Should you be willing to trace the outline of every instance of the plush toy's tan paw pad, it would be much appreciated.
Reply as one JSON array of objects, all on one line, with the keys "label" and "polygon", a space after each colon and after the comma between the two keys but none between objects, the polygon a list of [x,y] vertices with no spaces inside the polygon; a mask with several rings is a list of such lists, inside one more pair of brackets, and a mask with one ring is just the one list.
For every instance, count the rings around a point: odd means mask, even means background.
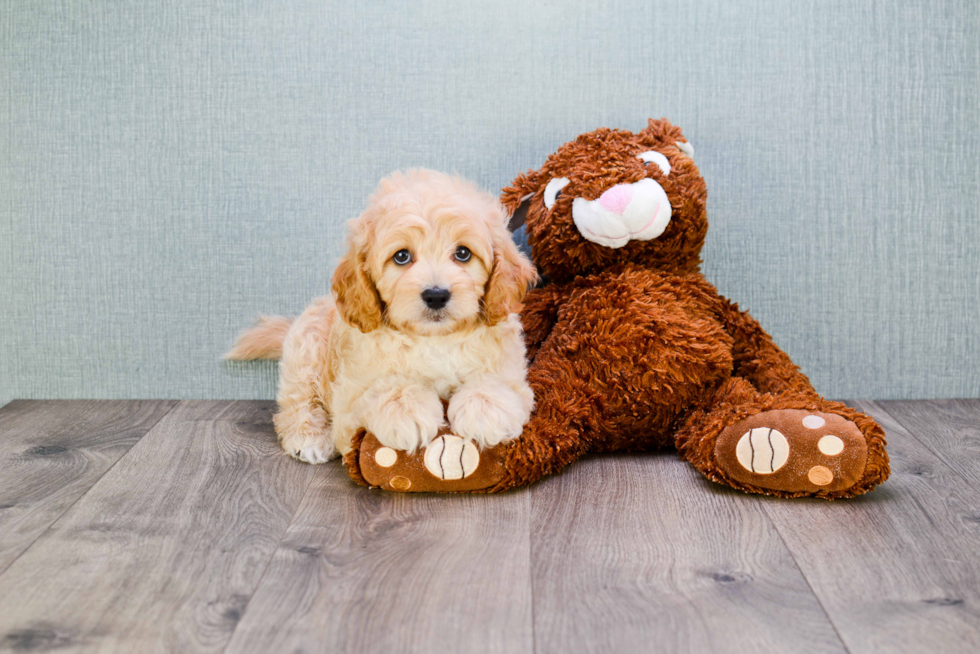
[{"label": "plush toy's tan paw pad", "polygon": [[442,480],[450,481],[463,479],[472,475],[478,467],[480,462],[480,452],[472,442],[450,434],[438,436],[424,449],[423,461],[426,469],[434,476]]},{"label": "plush toy's tan paw pad", "polygon": [[855,484],[863,475],[867,460],[867,442],[855,424],[838,415],[794,409],[782,409],[759,413],[725,429],[715,443],[715,454],[718,464],[733,480],[761,488],[789,492],[811,492],[844,490]]},{"label": "plush toy's tan paw pad", "polygon": [[462,492],[486,489],[500,481],[504,477],[503,448],[491,448],[481,452],[472,442],[451,434],[445,429],[425,448],[412,454],[384,446],[369,432],[360,442],[358,461],[361,476],[369,485],[400,492]]}]

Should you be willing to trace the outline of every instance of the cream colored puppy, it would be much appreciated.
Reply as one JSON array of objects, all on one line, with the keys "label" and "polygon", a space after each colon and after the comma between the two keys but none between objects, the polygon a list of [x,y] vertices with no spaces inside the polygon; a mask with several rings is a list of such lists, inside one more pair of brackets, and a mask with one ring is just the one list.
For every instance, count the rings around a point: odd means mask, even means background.
[{"label": "cream colored puppy", "polygon": [[448,401],[447,415],[453,433],[486,448],[519,436],[532,411],[533,395],[526,381],[526,361],[520,321],[515,313],[536,274],[530,262],[517,250],[506,227],[508,215],[497,199],[459,178],[427,170],[413,170],[383,178],[363,214],[349,223],[349,248],[334,273],[331,296],[317,299],[294,322],[282,317],[267,318],[241,335],[226,359],[281,358],[275,427],[284,451],[305,462],[320,463],[351,450],[351,437],[362,427],[374,433],[383,445],[410,452],[429,444],[445,421],[442,401]]}]

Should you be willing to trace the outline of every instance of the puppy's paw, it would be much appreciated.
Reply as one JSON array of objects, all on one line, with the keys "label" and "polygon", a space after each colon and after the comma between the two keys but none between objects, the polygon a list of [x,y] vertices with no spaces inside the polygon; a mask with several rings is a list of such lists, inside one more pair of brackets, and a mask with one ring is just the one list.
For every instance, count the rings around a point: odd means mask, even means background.
[{"label": "puppy's paw", "polygon": [[373,433],[382,444],[393,449],[413,452],[420,447],[426,446],[437,434],[439,429],[445,424],[442,404],[438,395],[432,390],[413,385],[392,389],[378,395],[375,407],[367,407],[363,413],[364,425],[367,430]]},{"label": "puppy's paw", "polygon": [[500,387],[492,386],[463,387],[450,400],[447,414],[453,433],[465,439],[473,441],[483,448],[488,448],[519,437],[529,417],[529,413],[517,393],[501,385]]},{"label": "puppy's paw", "polygon": [[286,435],[280,439],[280,443],[286,453],[300,461],[313,464],[325,463],[338,455],[329,431],[325,432],[307,433],[298,433]]}]

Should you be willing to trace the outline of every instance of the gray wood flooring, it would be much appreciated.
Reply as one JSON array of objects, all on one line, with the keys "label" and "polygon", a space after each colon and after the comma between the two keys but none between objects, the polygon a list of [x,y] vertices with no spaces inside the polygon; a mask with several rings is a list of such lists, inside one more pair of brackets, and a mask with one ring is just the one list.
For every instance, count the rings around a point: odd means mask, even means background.
[{"label": "gray wood flooring", "polygon": [[276,448],[269,402],[15,401],[0,410],[0,651],[239,652],[980,652],[980,400],[904,402],[854,402],[879,420],[887,431],[894,476],[877,492],[847,501],[781,500],[742,494],[707,482],[672,453],[592,458],[528,489],[497,496],[394,495],[351,484],[338,463],[312,467],[288,459]]}]

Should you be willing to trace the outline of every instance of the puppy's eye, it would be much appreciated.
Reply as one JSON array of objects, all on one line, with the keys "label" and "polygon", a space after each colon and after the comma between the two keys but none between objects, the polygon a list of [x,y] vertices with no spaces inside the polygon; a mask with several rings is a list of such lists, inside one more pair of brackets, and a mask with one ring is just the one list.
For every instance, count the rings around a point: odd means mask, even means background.
[{"label": "puppy's eye", "polygon": [[571,181],[567,178],[561,177],[563,178],[556,178],[549,181],[544,192],[544,201],[546,208],[551,209],[554,205],[560,193]]},{"label": "puppy's eye", "polygon": [[406,265],[412,261],[412,256],[409,250],[403,249],[398,251],[393,255],[392,259],[394,263],[400,266]]},{"label": "puppy's eye", "polygon": [[670,164],[666,156],[661,153],[654,151],[646,151],[636,156],[643,161],[645,165],[649,166],[651,163],[655,164],[660,168],[664,175],[669,175],[671,168]]},{"label": "puppy's eye", "polygon": [[456,248],[454,256],[455,260],[459,262],[464,263],[470,260],[472,255],[471,251],[466,247],[464,246],[460,246]]}]

